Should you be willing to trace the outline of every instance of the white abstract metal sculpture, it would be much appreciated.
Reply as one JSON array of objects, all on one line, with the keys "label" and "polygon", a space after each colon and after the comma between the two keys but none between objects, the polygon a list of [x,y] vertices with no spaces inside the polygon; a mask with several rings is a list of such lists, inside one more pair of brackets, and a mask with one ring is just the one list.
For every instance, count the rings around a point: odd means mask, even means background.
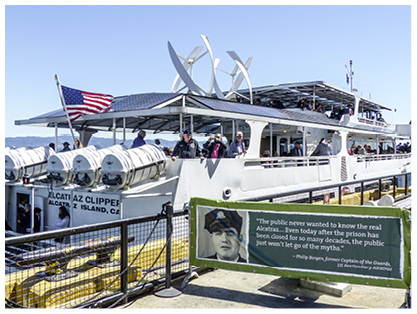
[{"label": "white abstract metal sculpture", "polygon": [[[242,71],[237,71],[241,68],[236,64],[231,73],[229,73],[220,69],[219,70],[231,76],[232,78],[232,86],[226,96],[226,99],[231,99],[234,94],[237,94],[237,91],[242,83],[245,76],[244,76]],[[251,57],[246,61],[245,66],[246,71],[248,70],[253,58],[254,57]],[[235,78],[236,74],[237,76],[236,80]]]},{"label": "white abstract metal sculpture", "polygon": [[248,71],[247,70],[249,67],[252,60],[252,57],[249,58],[245,65],[244,65],[242,61],[235,51],[227,51],[231,58],[235,61],[236,65],[240,70],[241,71],[235,82],[232,82],[232,87],[230,91],[226,96],[226,98],[231,97],[235,92],[237,95],[237,91],[242,81],[244,77],[246,81],[247,82],[250,93],[250,101],[251,105],[253,103],[252,90],[251,84]]},{"label": "white abstract metal sculpture", "polygon": [[[181,64],[181,62],[178,57],[178,55],[173,48],[170,42],[168,40],[168,48],[171,59],[176,69],[179,76],[189,89],[191,91],[199,95],[202,95],[200,89],[194,82],[192,78],[188,73],[186,68]],[[197,61],[195,59],[187,68],[192,68],[191,65]],[[194,51],[196,50],[195,48]],[[174,84],[175,86],[175,81]]]},{"label": "white abstract metal sculpture", "polygon": [[215,75],[216,68],[220,60],[216,58],[216,61],[213,61],[213,56],[211,47],[207,37],[203,35],[201,35],[202,38],[206,46],[209,53],[211,59],[212,69],[212,75],[208,91],[208,95],[210,95],[213,87],[214,85],[215,92],[218,98],[221,99],[225,99],[224,95],[223,94],[218,85]]},{"label": "white abstract metal sculpture", "polygon": [[[204,56],[207,52],[204,53],[200,56],[198,56],[203,48],[203,46],[198,46],[194,48],[194,49],[188,56],[187,58],[182,57],[181,55],[177,54],[177,56],[184,60],[183,64],[182,65],[186,71],[190,70],[190,75],[192,78],[192,67],[194,63],[195,63]],[[181,81],[181,77],[178,73],[174,81],[171,91],[175,93],[175,92],[179,91],[178,88]],[[184,87],[182,89],[186,87],[184,85]]]},{"label": "white abstract metal sculpture", "polygon": [[[199,95],[211,96],[213,88],[217,97],[220,99],[231,99],[234,94],[238,95],[237,91],[244,78],[247,82],[250,93],[250,102],[253,103],[252,98],[252,89],[248,71],[252,58],[251,56],[244,65],[239,56],[233,51],[227,51],[236,64],[231,74],[221,70],[219,70],[232,76],[232,86],[226,96],[224,95],[219,86],[216,79],[216,72],[220,59],[214,59],[210,43],[207,36],[200,35],[207,49],[203,54],[199,55],[203,47],[201,46],[196,47],[189,55],[187,59],[176,52],[168,40],[168,47],[171,59],[178,74],[175,79],[171,91],[174,92],[178,92],[187,87],[190,92]],[[207,53],[209,54],[211,61],[211,79],[207,91],[204,90],[193,81],[193,65]],[[178,90],[181,79],[185,84],[185,86]],[[185,61],[181,63],[180,58]],[[238,75],[235,81],[235,77],[238,73]]]}]

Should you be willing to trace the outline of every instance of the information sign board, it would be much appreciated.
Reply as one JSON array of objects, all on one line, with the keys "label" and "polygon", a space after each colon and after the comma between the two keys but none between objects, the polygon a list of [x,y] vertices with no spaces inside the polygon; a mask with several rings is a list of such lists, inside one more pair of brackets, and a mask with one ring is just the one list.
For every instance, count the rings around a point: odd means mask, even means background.
[{"label": "information sign board", "polygon": [[191,198],[191,241],[190,258],[193,265],[272,274],[296,278],[307,278],[324,281],[343,282],[403,288],[409,288],[411,278],[410,251],[411,244],[410,229],[410,212],[399,208],[391,207],[297,204],[219,201],[201,198]]}]

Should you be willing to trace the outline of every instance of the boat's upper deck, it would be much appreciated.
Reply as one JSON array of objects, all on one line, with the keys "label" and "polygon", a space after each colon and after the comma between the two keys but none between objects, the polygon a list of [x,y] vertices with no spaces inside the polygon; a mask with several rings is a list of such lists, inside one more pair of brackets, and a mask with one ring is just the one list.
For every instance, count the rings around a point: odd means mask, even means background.
[{"label": "boat's upper deck", "polygon": [[[320,81],[306,83],[299,83],[275,85],[253,88],[254,99],[260,99],[262,104],[249,104],[245,98],[246,90],[238,91],[238,101],[231,101],[180,93],[144,93],[115,97],[113,101],[109,112],[83,116],[73,123],[73,127],[78,130],[102,130],[109,131],[115,128],[136,130],[141,129],[153,130],[157,132],[180,132],[180,119],[192,116],[195,127],[193,132],[200,133],[209,133],[218,131],[219,123],[229,120],[255,120],[281,124],[316,127],[332,130],[338,130],[342,129],[386,133],[393,133],[393,128],[387,123],[364,117],[368,113],[381,114],[382,110],[391,111],[392,109]],[[30,119],[14,121],[16,125],[38,125],[48,127],[68,128],[68,124],[62,108]],[[359,110],[351,119],[353,123],[340,120],[340,114],[348,105],[352,105]],[[314,107],[319,103],[322,108],[322,113],[297,108],[297,103],[302,99],[312,102]],[[279,104],[279,108],[264,104]]]}]

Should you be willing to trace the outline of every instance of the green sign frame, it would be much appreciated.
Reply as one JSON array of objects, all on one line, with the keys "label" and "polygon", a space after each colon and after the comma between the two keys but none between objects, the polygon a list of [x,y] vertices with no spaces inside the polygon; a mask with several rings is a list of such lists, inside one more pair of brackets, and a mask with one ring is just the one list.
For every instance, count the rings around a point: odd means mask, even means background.
[{"label": "green sign frame", "polygon": [[[302,278],[321,281],[338,282],[409,289],[411,282],[411,255],[410,211],[394,207],[389,207],[301,204],[226,201],[194,197],[190,201],[191,218],[190,243],[190,262],[196,266],[220,268],[248,272],[255,272],[293,278]],[[221,254],[216,248],[213,226],[222,226],[228,230],[226,237],[240,241],[237,255],[231,260],[219,259]]]}]

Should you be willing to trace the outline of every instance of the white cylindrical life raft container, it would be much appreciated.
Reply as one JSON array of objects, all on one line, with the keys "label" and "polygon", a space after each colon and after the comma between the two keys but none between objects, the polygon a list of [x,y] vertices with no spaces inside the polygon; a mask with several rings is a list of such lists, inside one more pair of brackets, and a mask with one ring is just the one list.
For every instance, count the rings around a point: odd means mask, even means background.
[{"label": "white cylindrical life raft container", "polygon": [[131,149],[116,153],[109,154],[104,157],[101,168],[102,178],[102,183],[113,189],[120,189],[160,175],[166,170],[166,157],[163,151],[158,146],[146,144],[140,147]]},{"label": "white cylindrical life raft container", "polygon": [[101,173],[100,171],[103,158],[107,155],[113,153],[121,152],[126,149],[121,145],[115,145],[113,146],[95,151],[91,151],[76,155],[73,161],[72,171],[73,175],[73,183],[83,187],[87,187],[99,184],[101,180]]},{"label": "white cylindrical life raft container", "polygon": [[47,161],[50,156],[55,154],[52,148],[48,147],[37,147],[39,148],[31,149],[22,148],[16,149],[7,149],[5,153],[5,176],[6,180],[13,181],[17,181],[23,178],[23,177],[28,178],[38,177],[47,173]]},{"label": "white cylindrical life raft container", "polygon": [[48,177],[52,180],[52,183],[56,186],[66,185],[71,182],[72,178],[72,173],[71,171],[73,163],[73,160],[76,155],[81,154],[87,153],[92,151],[96,151],[96,146],[88,146],[88,147],[70,151],[57,153],[57,154],[50,157],[47,164],[47,169],[49,173]]}]

